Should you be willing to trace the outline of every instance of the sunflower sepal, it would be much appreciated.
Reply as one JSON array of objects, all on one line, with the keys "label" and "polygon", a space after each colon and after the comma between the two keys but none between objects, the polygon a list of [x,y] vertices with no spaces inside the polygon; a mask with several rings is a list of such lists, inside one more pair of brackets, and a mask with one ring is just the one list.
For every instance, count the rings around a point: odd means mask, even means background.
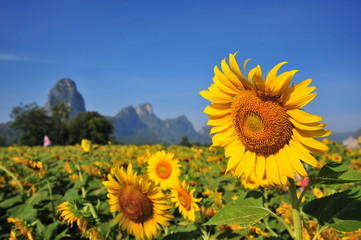
[{"label": "sunflower sepal", "polygon": [[206,223],[203,225],[224,225],[228,224],[231,225],[236,224],[242,227],[246,228],[256,224],[264,218],[270,215],[272,212],[264,206],[264,197],[262,193],[258,191],[250,191],[243,194],[237,199],[228,204],[215,215]]}]

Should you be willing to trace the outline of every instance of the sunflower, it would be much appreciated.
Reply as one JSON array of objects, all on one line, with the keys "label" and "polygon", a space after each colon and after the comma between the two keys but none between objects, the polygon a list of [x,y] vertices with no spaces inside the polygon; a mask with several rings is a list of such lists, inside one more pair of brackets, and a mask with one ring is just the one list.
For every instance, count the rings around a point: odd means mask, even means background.
[{"label": "sunflower", "polygon": [[15,226],[15,228],[11,230],[10,237],[10,239],[16,239],[16,232],[14,231],[19,230],[20,232],[20,233],[28,239],[30,240],[34,240],[34,238],[32,234],[32,230],[26,225],[28,225],[24,220],[17,218],[7,218],[7,220],[9,223],[13,223]]},{"label": "sunflower", "polygon": [[121,211],[117,216],[119,224],[123,230],[127,230],[128,234],[134,235],[136,239],[150,239],[157,236],[157,230],[161,229],[160,225],[168,226],[172,216],[168,211],[171,206],[168,203],[167,199],[163,193],[156,187],[154,183],[145,178],[138,176],[133,172],[132,165],[129,165],[126,172],[121,168],[112,169],[110,174],[108,174],[108,181],[104,181],[103,184],[107,187],[110,207],[111,212]]},{"label": "sunflower", "polygon": [[62,222],[68,222],[66,223],[72,227],[73,227],[73,223],[76,222],[78,228],[82,233],[82,234],[86,233],[87,229],[88,223],[83,216],[82,217],[78,211],[77,212],[76,206],[68,201],[62,202],[64,203],[59,204],[57,208],[58,212],[60,212],[60,217],[58,218],[62,218]]},{"label": "sunflower", "polygon": [[196,217],[195,212],[200,210],[197,204],[197,202],[201,202],[202,198],[197,198],[193,197],[195,190],[195,189],[190,190],[188,184],[187,186],[185,181],[183,181],[176,186],[172,189],[171,200],[171,201],[175,203],[175,206],[179,208],[179,210],[183,217],[187,219],[192,222],[194,222]]},{"label": "sunflower", "polygon": [[[290,71],[277,75],[279,68],[287,62],[282,62],[274,67],[263,80],[261,68],[259,65],[249,71],[246,77],[242,74],[235,58],[235,54],[229,54],[229,65],[224,58],[221,63],[222,72],[216,65],[214,69],[215,75],[213,79],[214,83],[206,90],[200,92],[201,96],[212,102],[203,111],[210,116],[208,124],[212,126],[210,133],[215,134],[212,138],[213,146],[225,147],[225,156],[229,158],[226,171],[233,170],[237,178],[244,174],[247,178],[254,168],[256,171],[256,179],[261,184],[266,179],[271,185],[286,185],[289,178],[295,179],[295,173],[303,177],[308,175],[300,160],[317,168],[319,162],[309,153],[324,153],[329,150],[328,146],[313,138],[329,136],[331,132],[322,128],[326,125],[318,122],[323,119],[319,116],[307,113],[300,109],[315,98],[316,93],[311,93],[317,87],[308,87],[312,80],[308,79],[290,87],[290,83],[297,70]],[[244,64],[244,73],[246,70],[247,60]]]},{"label": "sunflower", "polygon": [[292,210],[292,206],[289,204],[285,202],[282,202],[280,206],[276,209],[276,213],[277,213],[282,216],[285,220],[286,223],[293,223]]},{"label": "sunflower", "polygon": [[155,183],[160,185],[161,189],[165,190],[170,188],[174,185],[178,183],[178,178],[180,174],[180,169],[181,165],[179,164],[179,160],[174,159],[174,153],[167,153],[164,151],[158,151],[148,159],[147,171],[149,178],[155,182]]},{"label": "sunflower", "polygon": [[90,141],[86,139],[82,139],[81,144],[81,146],[84,152],[89,152],[91,150],[92,146],[91,141]]},{"label": "sunflower", "polygon": [[313,193],[316,198],[320,198],[323,197],[323,193],[322,190],[316,187],[315,187],[312,192],[313,192]]}]

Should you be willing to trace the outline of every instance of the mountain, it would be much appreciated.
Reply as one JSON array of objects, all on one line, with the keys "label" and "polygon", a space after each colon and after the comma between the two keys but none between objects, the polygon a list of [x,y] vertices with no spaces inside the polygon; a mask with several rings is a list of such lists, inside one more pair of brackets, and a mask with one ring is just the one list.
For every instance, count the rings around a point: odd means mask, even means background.
[{"label": "mountain", "polygon": [[122,143],[150,143],[171,144],[175,144],[179,143],[183,136],[187,136],[190,142],[211,143],[210,135],[206,136],[196,132],[191,122],[183,115],[173,119],[160,120],[154,113],[151,103],[145,103],[135,107],[129,106],[122,109],[118,114],[113,117],[109,117],[114,123],[114,136]]},{"label": "mountain", "polygon": [[77,115],[86,111],[85,106],[84,100],[82,96],[78,91],[75,83],[72,79],[65,78],[58,81],[48,94],[48,98],[46,103],[45,108],[50,115],[53,107],[57,104],[61,102],[67,103],[71,109],[70,116],[71,119],[76,117]]}]

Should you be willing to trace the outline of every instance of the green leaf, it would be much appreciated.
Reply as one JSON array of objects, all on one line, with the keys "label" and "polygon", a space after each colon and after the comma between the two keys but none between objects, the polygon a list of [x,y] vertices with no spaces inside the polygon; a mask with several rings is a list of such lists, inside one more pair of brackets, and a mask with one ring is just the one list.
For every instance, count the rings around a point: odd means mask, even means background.
[{"label": "green leaf", "polygon": [[10,211],[13,216],[17,218],[20,218],[26,220],[33,220],[35,219],[37,215],[37,211],[31,206],[26,204],[24,204],[19,207],[14,208]]},{"label": "green leaf", "polygon": [[313,177],[315,176],[310,176],[310,178],[312,183],[333,184],[338,184],[356,182],[361,181],[361,173],[356,171],[353,169],[348,167],[341,163],[335,162],[330,162],[323,166],[320,171],[318,175],[319,176]]},{"label": "green leaf", "polygon": [[16,196],[5,200],[0,203],[0,208],[2,208],[6,209],[11,207],[18,203],[22,202],[22,198],[21,195],[16,195]]},{"label": "green leaf", "polygon": [[44,191],[39,191],[35,193],[29,198],[27,199],[26,203],[32,206],[34,206],[42,201],[50,199],[49,198],[49,196],[48,191],[42,190]]},{"label": "green leaf", "polygon": [[44,232],[44,236],[45,240],[49,240],[53,238],[54,236],[52,235],[56,235],[56,231],[55,231],[58,227],[60,225],[60,221],[58,220],[48,225],[47,226]]},{"label": "green leaf", "polygon": [[351,232],[361,228],[361,190],[359,189],[349,190],[314,200],[305,205],[303,209],[304,212],[318,219],[319,225],[326,225],[336,229],[337,230],[347,232]]},{"label": "green leaf", "polygon": [[255,191],[251,191],[246,194],[241,196],[236,200],[227,205],[208,221],[205,225],[217,225],[234,224],[238,224],[242,227],[248,227],[257,223],[262,219],[270,214],[270,211],[263,206],[263,196],[261,192]]}]

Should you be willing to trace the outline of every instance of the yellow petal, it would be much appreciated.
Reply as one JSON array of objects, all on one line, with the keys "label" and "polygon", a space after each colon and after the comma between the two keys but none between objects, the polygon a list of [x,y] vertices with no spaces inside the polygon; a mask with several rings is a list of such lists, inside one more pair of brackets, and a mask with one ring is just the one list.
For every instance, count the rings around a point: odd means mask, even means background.
[{"label": "yellow petal", "polygon": [[237,62],[235,58],[235,55],[231,54],[229,54],[229,58],[230,66],[231,70],[235,73],[242,84],[243,86],[243,88],[250,89],[252,89],[252,87],[251,83],[248,82],[241,72]]},{"label": "yellow petal", "polygon": [[284,148],[282,149],[281,149],[277,155],[278,157],[279,162],[279,166],[283,166],[280,168],[282,168],[284,172],[283,172],[286,177],[290,177],[290,178],[294,179],[294,173],[292,165],[290,162],[290,159],[288,158],[286,150]]},{"label": "yellow petal", "polygon": [[319,166],[319,162],[311,155],[308,150],[304,148],[301,144],[297,142],[292,139],[290,141],[290,147],[296,151],[301,159],[301,160],[310,165],[314,167],[318,167]]},{"label": "yellow petal", "polygon": [[281,96],[286,90],[289,86],[294,75],[298,70],[295,70],[291,71],[285,72],[276,77],[276,78],[274,81],[270,82],[269,88],[270,90],[269,94],[272,96]]},{"label": "yellow petal", "polygon": [[314,131],[307,131],[298,129],[298,131],[302,136],[307,137],[326,137],[332,134],[332,132],[328,130],[324,129],[322,129]]},{"label": "yellow petal", "polygon": [[271,182],[278,185],[281,185],[279,174],[279,172],[276,161],[275,156],[271,154],[272,155],[267,156],[266,161],[266,167],[267,179]]},{"label": "yellow petal", "polygon": [[310,102],[316,97],[317,93],[313,93],[308,95],[296,96],[291,99],[291,100],[284,103],[284,107],[289,108],[287,109],[296,108],[301,108],[308,104]]},{"label": "yellow petal", "polygon": [[322,117],[305,112],[299,109],[290,109],[292,110],[288,110],[287,113],[289,115],[298,122],[301,123],[310,123],[322,121],[323,119]]},{"label": "yellow petal", "polygon": [[222,81],[220,79],[222,78],[218,76],[220,75],[216,75],[213,77],[213,81],[216,85],[218,87],[223,91],[227,93],[232,95],[236,95],[239,90],[235,90],[230,87]]},{"label": "yellow petal", "polygon": [[200,95],[204,98],[210,101],[217,103],[228,103],[232,102],[232,98],[228,96],[223,95],[223,96],[218,95],[210,91],[204,90],[200,92]]},{"label": "yellow petal", "polygon": [[215,134],[212,138],[213,146],[217,146],[222,147],[227,145],[231,142],[233,142],[236,138],[235,132],[233,131],[226,130],[226,131],[219,132]]},{"label": "yellow petal", "polygon": [[217,116],[221,116],[229,114],[231,111],[231,109],[230,108],[226,108],[222,109],[213,107],[212,106],[211,104],[210,106],[208,106],[204,109],[204,113],[211,115]]},{"label": "yellow petal", "polygon": [[245,148],[242,144],[235,141],[236,142],[232,144],[225,149],[226,157],[230,157],[228,161],[226,172],[227,172],[238,164],[241,160],[245,152]]},{"label": "yellow petal", "polygon": [[220,118],[210,119],[209,119],[207,123],[207,125],[213,125],[211,126],[218,125],[222,125],[227,123],[231,121],[232,121],[232,119],[230,115],[226,115]]},{"label": "yellow petal", "polygon": [[284,149],[285,149],[290,162],[292,166],[295,171],[299,176],[304,177],[308,176],[308,175],[300,160],[299,161],[300,157],[297,152],[295,152],[292,148],[287,145],[285,145]]},{"label": "yellow petal", "polygon": [[249,152],[251,153],[249,157],[244,159],[245,160],[244,171],[245,178],[247,179],[249,176],[255,169],[254,170],[256,159],[256,154],[253,152]]},{"label": "yellow petal", "polygon": [[266,163],[264,162],[266,161],[264,155],[259,154],[258,156],[257,154],[256,165],[256,176],[258,183],[262,183],[263,182],[263,178],[264,176]]},{"label": "yellow petal", "polygon": [[260,66],[258,64],[256,67],[249,71],[248,78],[251,82],[252,80],[259,91],[264,92],[265,90],[265,84],[262,77],[262,71]]},{"label": "yellow petal", "polygon": [[232,121],[228,121],[230,122],[221,125],[215,126],[212,127],[210,133],[211,134],[212,134],[222,131],[226,130],[231,127],[233,126],[233,122]]},{"label": "yellow petal", "polygon": [[276,80],[276,76],[278,71],[281,66],[287,63],[288,62],[281,62],[271,69],[269,73],[267,74],[265,82],[266,84],[266,90],[267,90],[272,86],[276,84],[272,83]]},{"label": "yellow petal", "polygon": [[227,63],[225,59],[224,58],[221,62],[221,66],[222,70],[225,75],[229,80],[236,88],[235,88],[238,92],[239,88],[245,89],[242,83],[239,79],[237,75],[236,74],[232,72]]},{"label": "yellow petal", "polygon": [[246,163],[248,162],[247,160],[252,157],[252,155],[255,157],[254,153],[250,152],[251,151],[246,151],[243,156],[236,168],[235,173],[236,176],[239,177],[244,173]]},{"label": "yellow petal", "polygon": [[310,147],[311,148],[313,148],[325,153],[329,151],[329,147],[323,143],[313,138],[309,137],[305,137],[300,134],[299,133],[296,129],[293,129],[293,136],[299,141],[303,144]]},{"label": "yellow petal", "polygon": [[319,130],[326,126],[326,124],[320,123],[300,123],[292,118],[289,118],[290,121],[293,125],[295,127],[298,129],[309,131],[312,131]]}]

